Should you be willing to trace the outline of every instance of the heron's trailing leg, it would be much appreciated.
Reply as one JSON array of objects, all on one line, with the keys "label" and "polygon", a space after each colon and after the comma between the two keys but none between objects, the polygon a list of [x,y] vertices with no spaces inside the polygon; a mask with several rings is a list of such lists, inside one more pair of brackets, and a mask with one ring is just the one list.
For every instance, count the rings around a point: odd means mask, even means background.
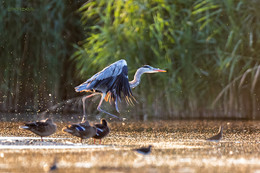
[{"label": "heron's trailing leg", "polygon": [[101,105],[106,95],[107,94],[102,94],[102,95],[101,99],[97,108],[98,111],[105,113],[115,118],[120,119],[122,119],[117,116],[105,111],[101,109]]},{"label": "heron's trailing leg", "polygon": [[117,97],[116,96],[115,102],[115,106],[118,113],[119,113],[118,105],[117,101]]},{"label": "heron's trailing leg", "polygon": [[86,99],[96,95],[101,93],[92,93],[94,94],[88,95],[82,98],[83,106],[83,115],[82,122],[86,120],[86,114],[85,105],[85,101]]}]

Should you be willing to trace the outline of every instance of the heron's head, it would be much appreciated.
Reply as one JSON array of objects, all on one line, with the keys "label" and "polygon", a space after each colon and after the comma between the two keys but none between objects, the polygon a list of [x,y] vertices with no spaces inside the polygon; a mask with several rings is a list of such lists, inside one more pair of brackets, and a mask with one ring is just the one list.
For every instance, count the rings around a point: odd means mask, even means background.
[{"label": "heron's head", "polygon": [[148,65],[145,65],[140,68],[140,70],[141,68],[144,73],[155,73],[162,72],[166,72],[166,70],[164,70],[157,68],[152,67]]}]

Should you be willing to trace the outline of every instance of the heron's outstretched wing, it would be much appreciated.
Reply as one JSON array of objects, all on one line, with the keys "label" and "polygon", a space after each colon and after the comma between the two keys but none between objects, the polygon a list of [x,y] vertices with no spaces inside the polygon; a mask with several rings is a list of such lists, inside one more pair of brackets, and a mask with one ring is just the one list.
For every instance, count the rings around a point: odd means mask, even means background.
[{"label": "heron's outstretched wing", "polygon": [[108,94],[113,102],[117,99],[121,99],[121,92],[123,93],[126,98],[127,101],[131,100],[132,96],[132,92],[129,84],[128,77],[128,71],[127,64],[125,60],[119,60],[109,66],[105,68],[101,71],[94,75],[92,77],[82,84],[74,88],[77,92],[95,90],[102,92],[108,93]]}]

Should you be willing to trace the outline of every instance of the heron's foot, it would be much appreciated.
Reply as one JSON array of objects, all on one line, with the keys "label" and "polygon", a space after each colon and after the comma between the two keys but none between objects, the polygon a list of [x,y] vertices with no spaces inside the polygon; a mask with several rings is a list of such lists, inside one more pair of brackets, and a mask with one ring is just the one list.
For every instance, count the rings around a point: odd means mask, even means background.
[{"label": "heron's foot", "polygon": [[123,119],[122,118],[110,113],[103,110],[102,110],[99,106],[97,110],[104,113],[109,115],[121,121],[123,121]]},{"label": "heron's foot", "polygon": [[116,105],[116,110],[119,114],[120,112],[117,106]]},{"label": "heron's foot", "polygon": [[109,113],[107,111],[106,115],[107,114],[119,120],[119,121],[123,121],[123,118],[117,116]]},{"label": "heron's foot", "polygon": [[123,121],[123,118],[119,117],[118,118],[119,121]]},{"label": "heron's foot", "polygon": [[118,108],[117,99],[116,99],[115,103],[115,107],[117,112],[120,113]]}]

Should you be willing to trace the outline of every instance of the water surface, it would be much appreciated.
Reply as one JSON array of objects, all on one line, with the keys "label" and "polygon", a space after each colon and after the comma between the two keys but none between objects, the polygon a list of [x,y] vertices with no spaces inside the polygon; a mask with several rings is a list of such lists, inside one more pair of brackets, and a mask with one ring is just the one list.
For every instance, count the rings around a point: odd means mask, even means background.
[{"label": "water surface", "polygon": [[[85,140],[82,145],[79,139],[61,132],[62,127],[67,123],[58,123],[59,132],[45,139],[42,143],[39,137],[27,131],[17,128],[21,123],[0,122],[1,127],[0,148],[0,172],[48,172],[49,168],[53,163],[56,157],[57,163],[57,168],[56,172],[153,172],[247,172],[260,173],[260,121],[162,121],[140,122],[110,122],[111,132],[108,137],[103,140],[101,145],[93,144],[92,139]],[[216,133],[220,124],[224,125],[224,139],[217,143],[204,140]],[[134,152],[133,149],[138,147],[152,145],[152,151],[150,155],[144,156]]]}]

